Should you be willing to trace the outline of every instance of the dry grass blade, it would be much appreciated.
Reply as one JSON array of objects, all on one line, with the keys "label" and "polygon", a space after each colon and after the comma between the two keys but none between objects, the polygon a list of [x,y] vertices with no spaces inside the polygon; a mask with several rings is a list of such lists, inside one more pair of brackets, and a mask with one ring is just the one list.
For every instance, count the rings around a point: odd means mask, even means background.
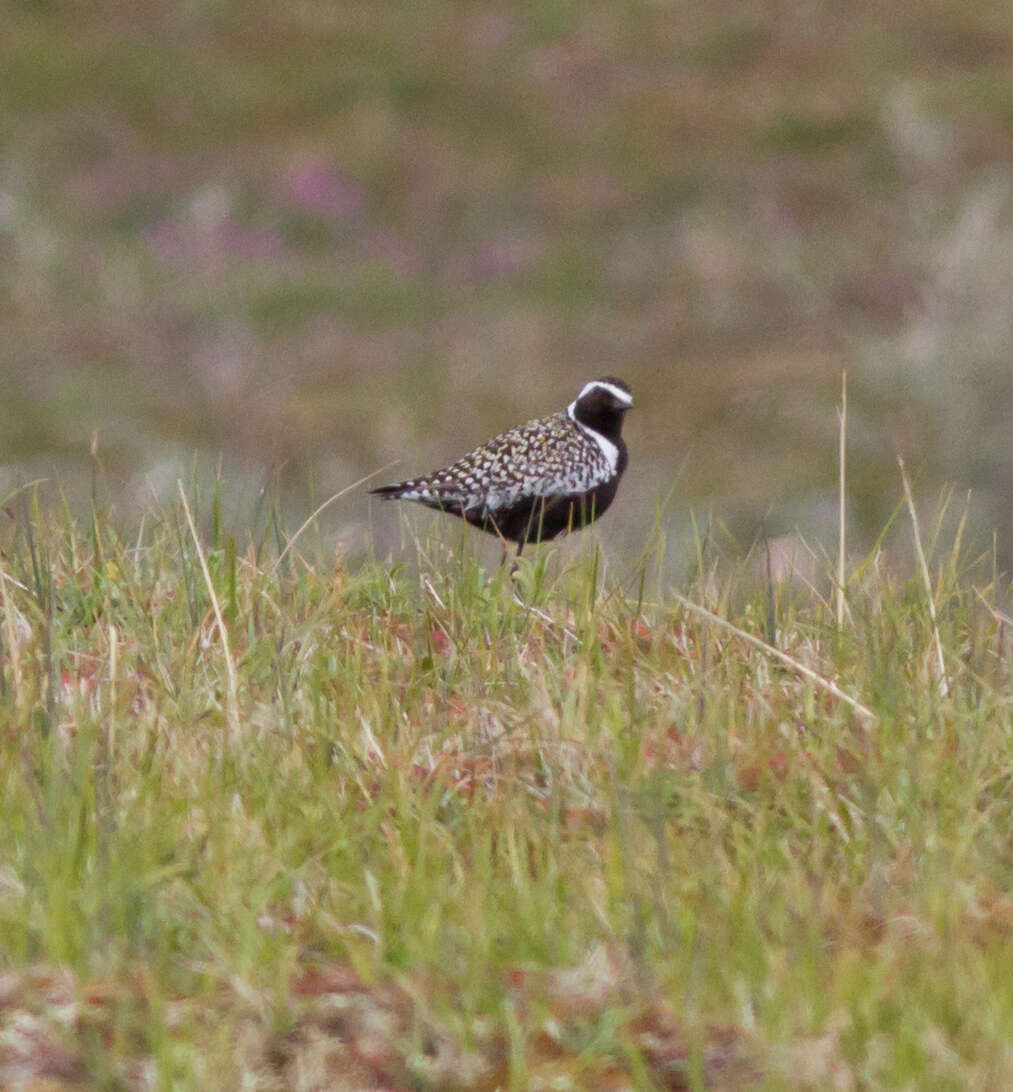
[{"label": "dry grass blade", "polygon": [[398,462],[396,460],[367,474],[330,497],[319,505],[301,525],[288,541],[286,545],[272,565],[272,572],[276,571],[301,535],[326,508],[360,486],[391,469]]},{"label": "dry grass blade", "polygon": [[685,608],[717,624],[761,650],[779,660],[808,679],[819,688],[839,699],[874,724],[878,719],[873,711],[830,681],[786,653],[748,632],[736,626],[717,614],[693,602],[680,594],[673,592],[671,597]]},{"label": "dry grass blade", "polygon": [[116,733],[117,680],[119,657],[119,632],[115,624],[110,623],[108,627],[109,653],[109,710],[108,733],[107,738],[110,755],[115,752]]},{"label": "dry grass blade", "polygon": [[235,666],[231,651],[227,628],[188,502],[181,480],[178,484],[181,500],[200,563],[206,585],[211,601],[222,646],[227,678],[226,717],[231,744],[237,742],[239,737],[238,686]]},{"label": "dry grass blade", "polygon": [[975,593],[977,598],[985,608],[991,615],[995,621],[1008,626],[1013,626],[1013,619],[1002,611],[990,604],[981,591],[976,589]]},{"label": "dry grass blade", "polygon": [[846,461],[847,435],[847,373],[842,371],[841,405],[839,411],[839,536],[837,566],[837,583],[835,599],[836,611],[836,622],[838,630],[843,627],[846,603],[845,594],[846,554]]},{"label": "dry grass blade", "polygon": [[940,695],[946,697],[949,693],[949,686],[942,644],[938,628],[936,611],[930,576],[922,544],[918,517],[902,455],[898,454],[897,459],[902,479],[905,500],[912,521],[913,537],[921,576],[924,584],[938,671],[938,683]]},{"label": "dry grass blade", "polygon": [[20,649],[15,628],[15,614],[8,587],[8,582],[12,583],[23,590],[28,591],[27,587],[0,570],[0,597],[3,605],[6,653],[9,658],[16,696],[20,702],[22,679]]},{"label": "dry grass blade", "polygon": [[13,585],[21,590],[26,592],[30,591],[29,587],[25,584],[17,580],[8,574],[0,570],[0,578],[5,582]]}]

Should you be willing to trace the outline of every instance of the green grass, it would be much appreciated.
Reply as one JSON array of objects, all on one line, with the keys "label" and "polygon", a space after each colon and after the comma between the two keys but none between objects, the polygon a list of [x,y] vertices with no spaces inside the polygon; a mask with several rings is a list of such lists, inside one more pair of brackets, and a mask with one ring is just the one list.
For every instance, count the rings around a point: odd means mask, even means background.
[{"label": "green grass", "polygon": [[[238,544],[223,525],[218,501],[189,494],[187,508],[205,518],[199,548],[182,504],[155,511],[126,533],[99,507],[87,526],[35,504],[26,489],[8,503],[2,529],[0,923],[0,1084],[31,1078],[106,1088],[1004,1088],[1013,1080],[1011,709],[1009,625],[991,562],[930,531],[925,545],[937,620],[932,622],[924,579],[892,573],[879,552],[851,570],[843,625],[836,625],[829,563],[811,588],[764,582],[702,540],[697,568],[678,590],[661,585],[660,534],[637,561],[617,570],[588,538],[574,561],[547,547],[508,572],[481,568],[467,538],[416,541],[410,565],[330,559],[309,531],[284,553],[271,532]],[[885,541],[896,552],[906,534],[898,521]]]}]

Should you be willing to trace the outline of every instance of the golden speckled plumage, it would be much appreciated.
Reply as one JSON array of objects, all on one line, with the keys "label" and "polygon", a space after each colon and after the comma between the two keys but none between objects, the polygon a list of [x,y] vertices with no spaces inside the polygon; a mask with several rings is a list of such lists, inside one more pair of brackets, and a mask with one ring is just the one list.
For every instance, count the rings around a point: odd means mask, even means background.
[{"label": "golden speckled plumage", "polygon": [[611,377],[586,384],[577,399],[564,411],[520,425],[497,436],[442,470],[372,491],[384,497],[412,500],[459,516],[477,526],[518,543],[551,538],[563,531],[583,526],[600,515],[611,502],[626,464],[626,449],[621,437],[622,416],[632,403],[627,385]]}]

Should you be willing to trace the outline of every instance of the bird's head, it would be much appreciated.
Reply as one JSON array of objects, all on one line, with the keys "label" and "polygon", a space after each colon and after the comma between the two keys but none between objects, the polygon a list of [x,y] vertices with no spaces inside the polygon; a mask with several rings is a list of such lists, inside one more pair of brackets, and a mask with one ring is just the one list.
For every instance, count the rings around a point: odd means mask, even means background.
[{"label": "bird's head", "polygon": [[629,386],[625,381],[611,376],[587,382],[566,410],[571,419],[608,437],[619,437],[625,412],[634,406]]}]

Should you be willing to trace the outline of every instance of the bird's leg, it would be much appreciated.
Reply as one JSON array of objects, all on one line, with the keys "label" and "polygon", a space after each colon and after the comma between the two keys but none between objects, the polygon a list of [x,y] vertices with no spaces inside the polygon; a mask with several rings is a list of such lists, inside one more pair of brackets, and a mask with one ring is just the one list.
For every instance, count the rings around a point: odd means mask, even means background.
[{"label": "bird's leg", "polygon": [[[512,561],[510,566],[509,575],[512,580],[516,573],[518,566],[518,561],[522,552],[524,540],[521,540],[518,544],[517,550]],[[503,543],[503,551],[501,556],[500,567],[507,561],[507,546],[505,540]]]},{"label": "bird's leg", "polygon": [[500,569],[504,565],[507,559],[509,546],[508,540],[503,534],[493,518],[488,518],[488,527],[485,529],[490,529],[496,535],[500,542],[501,546],[501,556],[499,564]]}]

